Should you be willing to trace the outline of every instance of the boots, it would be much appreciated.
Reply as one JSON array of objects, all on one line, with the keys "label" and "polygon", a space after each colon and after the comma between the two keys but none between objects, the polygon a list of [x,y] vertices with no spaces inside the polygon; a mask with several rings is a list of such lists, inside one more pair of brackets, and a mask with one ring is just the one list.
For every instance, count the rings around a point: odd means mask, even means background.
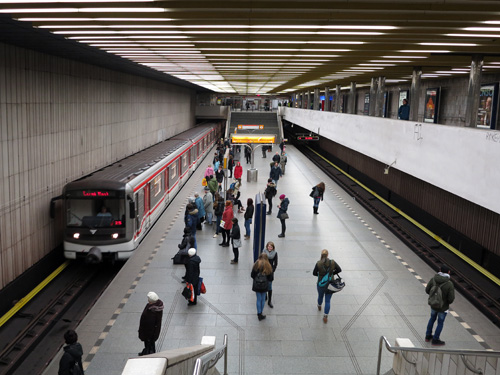
[{"label": "boots", "polygon": [[328,321],[328,315],[325,314],[323,318],[323,322],[326,324]]},{"label": "boots", "polygon": [[270,308],[273,308],[274,307],[272,303],[272,290],[268,291],[268,304]]},{"label": "boots", "polygon": [[266,319],[266,316],[262,314],[257,314],[258,316],[258,320],[260,321]]},{"label": "boots", "polygon": [[313,207],[313,213],[315,214],[319,214],[318,211],[318,207]]}]

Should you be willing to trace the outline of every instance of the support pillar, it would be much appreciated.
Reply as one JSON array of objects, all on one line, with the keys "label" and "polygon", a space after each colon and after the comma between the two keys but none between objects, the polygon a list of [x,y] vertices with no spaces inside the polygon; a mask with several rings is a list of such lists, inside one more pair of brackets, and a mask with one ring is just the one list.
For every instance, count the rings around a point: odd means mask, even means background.
[{"label": "support pillar", "polygon": [[307,97],[306,104],[306,109],[310,109],[311,107],[311,92],[308,90],[306,94],[306,99]]},{"label": "support pillar", "polygon": [[340,103],[341,89],[341,85],[336,85],[336,97],[335,108],[335,112],[339,113],[340,111]]},{"label": "support pillar", "polygon": [[330,104],[330,91],[329,87],[325,87],[325,96],[324,107],[324,111],[331,111]]},{"label": "support pillar", "polygon": [[313,110],[320,110],[319,103],[320,92],[319,88],[315,88],[314,91],[313,106]]},{"label": "support pillar", "polygon": [[369,107],[369,116],[375,116],[376,114],[377,93],[377,80],[374,76],[373,78],[371,78],[370,92]]},{"label": "support pillar", "polygon": [[307,108],[306,107],[306,94],[303,90],[302,94],[301,107],[303,109]]},{"label": "support pillar", "polygon": [[409,102],[410,108],[409,120],[411,121],[418,122],[418,114],[420,94],[422,67],[418,66],[413,67],[412,79]]},{"label": "support pillar", "polygon": [[348,111],[347,113],[351,114],[355,114],[356,102],[356,82],[351,82],[350,87],[350,91],[348,105]]},{"label": "support pillar", "polygon": [[473,55],[471,63],[467,97],[466,101],[465,124],[466,127],[477,127],[477,114],[479,106],[479,98],[481,85],[481,81],[482,69],[484,62],[484,55]]},{"label": "support pillar", "polygon": [[385,77],[383,76],[378,77],[377,91],[375,107],[375,116],[378,117],[383,117],[384,113],[384,108],[385,100],[384,102],[385,88]]}]

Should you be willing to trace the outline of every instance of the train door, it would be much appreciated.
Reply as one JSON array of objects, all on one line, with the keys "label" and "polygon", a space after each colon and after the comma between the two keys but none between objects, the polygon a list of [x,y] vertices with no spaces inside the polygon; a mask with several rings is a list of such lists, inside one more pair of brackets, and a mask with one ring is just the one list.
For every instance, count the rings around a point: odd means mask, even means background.
[{"label": "train door", "polygon": [[135,222],[135,232],[139,237],[142,227],[142,223],[144,216],[144,190],[142,189],[135,194],[136,219]]},{"label": "train door", "polygon": [[145,218],[144,216],[145,229],[148,229],[150,226],[150,188],[149,184],[148,184],[144,186],[144,212]]},{"label": "train door", "polygon": [[165,205],[168,205],[170,200],[169,190],[170,186],[169,173],[169,167],[167,167],[166,169],[165,167],[164,178],[165,184],[164,188],[165,192]]}]

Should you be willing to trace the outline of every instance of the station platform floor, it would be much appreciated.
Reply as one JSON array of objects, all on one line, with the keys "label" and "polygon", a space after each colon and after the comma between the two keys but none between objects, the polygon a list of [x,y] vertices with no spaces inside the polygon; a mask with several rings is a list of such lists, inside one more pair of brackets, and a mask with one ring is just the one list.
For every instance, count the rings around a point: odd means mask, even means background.
[{"label": "station platform floor", "polygon": [[[79,340],[84,349],[84,365],[87,375],[120,375],[127,360],[136,356],[144,347],[137,334],[140,316],[147,301],[146,294],[154,290],[165,304],[162,329],[156,351],[198,345],[203,335],[216,336],[217,347],[221,346],[224,334],[228,335],[228,374],[372,374],[376,373],[379,338],[385,335],[392,344],[398,338],[409,338],[416,347],[431,347],[423,338],[430,313],[423,285],[436,273],[321,171],[293,147],[289,145],[286,173],[278,183],[278,195],[285,194],[290,200],[286,237],[278,238],[281,228],[275,207],[271,216],[267,216],[266,239],[275,243],[279,261],[273,284],[273,310],[266,305],[264,312],[268,318],[259,322],[256,312],[256,299],[250,276],[253,260],[251,240],[242,240],[239,264],[231,265],[232,249],[219,246],[222,237],[213,238],[214,226],[206,225],[197,233],[198,253],[201,258],[201,273],[208,292],[200,296],[196,306],[188,306],[181,294],[184,265],[172,265],[172,259],[182,238],[184,212],[188,197],[202,191],[201,182],[205,167],[212,162],[207,158],[172,203],[133,256],[125,265],[78,327]],[[457,292],[441,336],[446,349],[500,350],[500,331]],[[322,323],[323,312],[317,309],[316,278],[311,274],[322,249],[328,249],[332,258],[341,265],[346,286],[343,291],[333,295],[328,324]],[[246,182],[248,164],[241,158],[244,170],[241,201],[246,205],[246,199],[263,191],[266,185],[272,156],[278,149],[276,145],[264,160],[259,148],[255,155],[255,166],[258,171],[258,182]],[[327,186],[324,199],[319,205],[319,215],[313,215],[311,187],[323,180]],[[392,368],[392,354],[383,349],[382,373],[386,373]],[[47,368],[45,375],[57,374],[59,356]],[[243,214],[235,213],[244,234]],[[216,367],[222,371],[222,362]]]}]

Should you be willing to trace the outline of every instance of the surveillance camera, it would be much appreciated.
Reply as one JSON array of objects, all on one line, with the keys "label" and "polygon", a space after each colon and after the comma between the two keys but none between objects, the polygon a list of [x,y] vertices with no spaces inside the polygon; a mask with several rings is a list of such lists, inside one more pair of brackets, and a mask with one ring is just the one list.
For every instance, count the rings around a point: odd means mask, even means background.
[{"label": "surveillance camera", "polygon": [[384,173],[386,176],[389,172],[389,168],[384,168]]}]

